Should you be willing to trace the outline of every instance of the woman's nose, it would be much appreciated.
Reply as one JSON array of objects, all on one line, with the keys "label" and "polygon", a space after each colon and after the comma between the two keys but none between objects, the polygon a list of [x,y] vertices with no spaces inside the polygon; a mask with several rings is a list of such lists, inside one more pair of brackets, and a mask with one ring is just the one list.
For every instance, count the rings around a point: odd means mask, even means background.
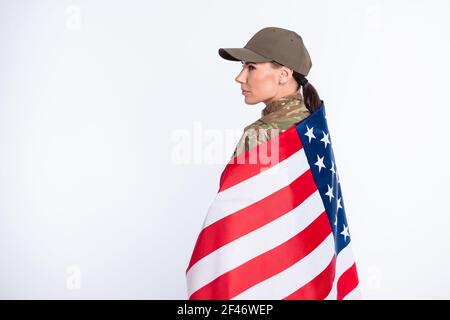
[{"label": "woman's nose", "polygon": [[245,74],[245,69],[243,69],[237,76],[235,79],[236,82],[241,83],[245,83],[246,79]]}]

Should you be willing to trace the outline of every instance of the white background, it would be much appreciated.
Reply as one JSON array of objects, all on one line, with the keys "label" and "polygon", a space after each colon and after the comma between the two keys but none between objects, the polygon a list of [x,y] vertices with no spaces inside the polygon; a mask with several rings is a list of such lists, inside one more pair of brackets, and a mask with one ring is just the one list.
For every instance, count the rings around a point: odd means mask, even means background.
[{"label": "white background", "polygon": [[[448,140],[450,53],[450,6],[447,1],[273,1],[54,1],[0,1],[0,298],[77,299],[186,299],[185,271],[204,216],[218,189],[219,176],[244,127],[259,118],[263,104],[247,106],[234,79],[240,70],[240,63],[222,60],[217,53],[219,47],[242,47],[261,27],[276,26],[296,31],[302,36],[314,63],[308,78],[324,100],[364,297],[370,299],[450,299],[450,215],[449,206],[450,151]],[[212,162],[203,157],[206,130],[233,130],[239,134],[223,146],[222,161]],[[182,164],[176,162],[173,155],[177,131],[193,136],[192,150],[202,157]]]}]

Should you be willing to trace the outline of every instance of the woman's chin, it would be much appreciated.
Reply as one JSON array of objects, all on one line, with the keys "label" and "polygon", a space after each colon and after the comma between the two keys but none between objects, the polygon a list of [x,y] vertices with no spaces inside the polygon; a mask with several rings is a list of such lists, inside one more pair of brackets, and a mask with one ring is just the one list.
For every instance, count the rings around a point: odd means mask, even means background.
[{"label": "woman's chin", "polygon": [[251,98],[252,97],[246,96],[245,95],[245,100],[244,98],[245,103],[249,105],[253,105],[258,103],[260,102],[256,100]]}]

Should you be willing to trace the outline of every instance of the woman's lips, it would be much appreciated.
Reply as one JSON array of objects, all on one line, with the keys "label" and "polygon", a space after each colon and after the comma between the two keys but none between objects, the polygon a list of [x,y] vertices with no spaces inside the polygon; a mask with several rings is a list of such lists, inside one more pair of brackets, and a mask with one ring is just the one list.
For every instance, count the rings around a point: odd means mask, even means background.
[{"label": "woman's lips", "polygon": [[250,93],[250,91],[248,91],[242,90],[242,94],[245,95],[251,94]]}]

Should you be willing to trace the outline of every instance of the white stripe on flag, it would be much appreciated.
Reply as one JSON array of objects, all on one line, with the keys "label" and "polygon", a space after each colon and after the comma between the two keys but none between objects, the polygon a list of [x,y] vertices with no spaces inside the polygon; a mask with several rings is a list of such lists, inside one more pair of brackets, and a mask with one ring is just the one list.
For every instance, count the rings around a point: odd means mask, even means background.
[{"label": "white stripe on flag", "polygon": [[358,285],[349,293],[342,299],[345,300],[358,300],[362,299],[362,298],[360,290],[360,286]]},{"label": "white stripe on flag", "polygon": [[[342,274],[350,268],[355,262],[351,246],[351,243],[348,243],[346,247],[342,249],[338,255],[337,254],[336,267],[336,281],[340,278]],[[341,236],[339,233],[337,236]]]},{"label": "white stripe on flag", "polygon": [[308,162],[303,148],[288,158],[261,173],[217,194],[216,198],[211,205],[206,216],[203,227],[204,228],[225,217],[258,201],[281,189],[289,184],[309,169]]},{"label": "white stripe on flag", "polygon": [[309,254],[301,260],[292,266],[272,277],[250,288],[232,299],[246,300],[244,299],[267,299],[276,300],[283,299],[307,284],[324,270],[325,270],[334,257],[335,252],[334,245],[334,239],[331,231],[326,239]]},{"label": "white stripe on flag", "polygon": [[[328,295],[324,300],[337,300],[337,283],[341,275],[352,266],[355,261],[351,247],[351,242],[345,248],[341,250],[337,257],[336,262],[336,273],[332,289]],[[343,236],[338,234],[337,236]]]},{"label": "white stripe on flag", "polygon": [[221,275],[239,266],[257,256],[283,243],[293,237],[308,226],[311,223],[325,210],[319,193],[317,190],[301,204],[294,209],[275,220],[248,234],[243,236],[211,253],[200,260],[191,267],[186,275],[187,279],[189,296],[202,287]]},{"label": "white stripe on flag", "polygon": [[335,278],[333,282],[333,284],[332,289],[331,289],[329,294],[328,295],[324,300],[336,300],[337,298],[337,279]]}]

